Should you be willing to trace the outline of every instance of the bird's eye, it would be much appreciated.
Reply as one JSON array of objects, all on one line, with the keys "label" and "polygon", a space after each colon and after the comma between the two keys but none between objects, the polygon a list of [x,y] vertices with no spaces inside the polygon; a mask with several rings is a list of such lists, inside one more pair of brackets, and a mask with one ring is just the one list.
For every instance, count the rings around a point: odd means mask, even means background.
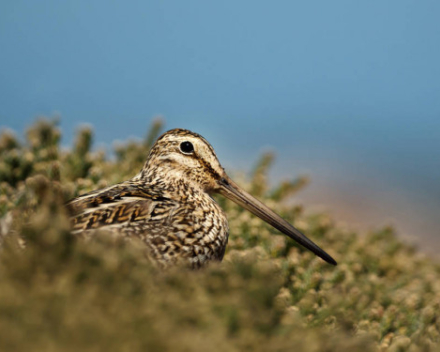
[{"label": "bird's eye", "polygon": [[185,141],[180,144],[180,149],[183,153],[188,154],[192,154],[194,152],[194,148],[192,143],[188,141]]}]

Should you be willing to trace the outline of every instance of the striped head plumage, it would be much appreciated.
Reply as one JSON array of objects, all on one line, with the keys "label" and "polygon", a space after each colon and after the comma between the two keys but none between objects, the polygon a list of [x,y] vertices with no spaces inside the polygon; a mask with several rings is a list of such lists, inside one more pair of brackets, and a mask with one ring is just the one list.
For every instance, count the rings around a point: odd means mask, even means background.
[{"label": "striped head plumage", "polygon": [[228,226],[226,217],[223,211],[210,195],[214,193],[219,193],[243,207],[331,264],[336,265],[335,260],[295,228],[259,201],[241,189],[228,177],[217,158],[213,148],[202,136],[184,129],[173,129],[161,135],[151,149],[144,166],[139,173],[130,180],[80,196],[66,204],[72,215],[73,234],[90,234],[98,228],[129,238],[134,236],[139,237],[146,243],[149,257],[156,263],[165,266],[182,262],[198,268],[213,260],[222,260],[228,240]]},{"label": "striped head plumage", "polygon": [[152,147],[144,167],[134,179],[162,182],[165,188],[167,185],[167,181],[172,179],[171,184],[178,182],[183,182],[189,184],[206,192],[211,192],[218,187],[217,180],[226,176],[225,172],[218,160],[214,150],[210,144],[200,135],[190,131],[182,129],[175,129],[162,134]]}]

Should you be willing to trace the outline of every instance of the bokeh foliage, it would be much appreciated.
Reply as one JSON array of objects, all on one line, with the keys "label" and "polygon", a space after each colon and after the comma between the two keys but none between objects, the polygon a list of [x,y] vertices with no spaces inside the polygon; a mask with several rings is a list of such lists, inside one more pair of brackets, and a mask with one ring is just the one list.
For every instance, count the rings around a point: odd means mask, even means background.
[{"label": "bokeh foliage", "polygon": [[227,212],[231,230],[227,253],[223,262],[198,271],[176,268],[161,273],[146,260],[142,243],[126,242],[100,234],[88,241],[70,236],[68,220],[62,204],[71,197],[121,181],[135,175],[142,165],[154,140],[162,129],[161,120],[154,121],[144,141],[132,141],[116,146],[113,156],[108,157],[104,151],[91,149],[94,134],[90,127],[79,128],[72,150],[60,149],[61,134],[57,121],[40,120],[30,127],[23,142],[10,131],[3,131],[0,137],[0,330],[0,351],[206,351],[434,351],[440,342],[440,265],[397,238],[392,228],[383,228],[371,233],[361,235],[339,228],[326,214],[306,215],[301,207],[285,201],[308,182],[306,178],[287,181],[272,189],[268,186],[267,173],[273,159],[272,154],[263,155],[250,177],[239,178],[238,182],[318,243],[339,261],[338,267],[330,266],[236,205],[219,197],[216,198]]}]

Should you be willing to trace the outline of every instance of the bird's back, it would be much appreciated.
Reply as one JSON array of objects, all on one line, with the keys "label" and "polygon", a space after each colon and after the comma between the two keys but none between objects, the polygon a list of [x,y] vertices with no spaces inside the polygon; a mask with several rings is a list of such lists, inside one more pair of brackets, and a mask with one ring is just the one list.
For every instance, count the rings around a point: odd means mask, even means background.
[{"label": "bird's back", "polygon": [[132,180],[77,197],[66,205],[72,216],[72,233],[79,235],[91,236],[97,229],[128,238],[133,237],[139,237],[146,243],[149,257],[155,262],[163,266],[181,261],[185,262],[193,267],[198,267],[210,260],[222,260],[228,237],[228,227],[226,218],[222,210],[209,195],[196,189],[187,189],[183,192],[166,192],[156,185],[151,185]]}]

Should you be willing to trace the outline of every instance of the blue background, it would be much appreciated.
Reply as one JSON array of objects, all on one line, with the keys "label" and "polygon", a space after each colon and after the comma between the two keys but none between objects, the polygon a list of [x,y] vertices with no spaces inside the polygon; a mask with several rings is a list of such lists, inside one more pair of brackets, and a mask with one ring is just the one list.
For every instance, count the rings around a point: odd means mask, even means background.
[{"label": "blue background", "polygon": [[440,207],[440,2],[399,0],[381,1],[207,1],[198,0],[176,1],[93,1],[15,0],[0,2],[0,126],[21,131],[39,115],[51,116],[59,114],[64,135],[63,145],[70,145],[75,128],[81,123],[91,123],[95,128],[97,144],[109,145],[115,140],[144,135],[152,117],[158,114],[165,116],[167,128],[178,127],[189,128],[204,135],[214,146],[225,167],[234,170],[248,170],[263,149],[273,149],[279,154],[271,180],[303,174],[311,175],[312,184],[295,199],[314,208],[318,206],[332,212],[335,218],[363,228],[374,228],[384,223],[395,223],[402,235],[434,251],[440,250],[440,223],[437,219]]}]

